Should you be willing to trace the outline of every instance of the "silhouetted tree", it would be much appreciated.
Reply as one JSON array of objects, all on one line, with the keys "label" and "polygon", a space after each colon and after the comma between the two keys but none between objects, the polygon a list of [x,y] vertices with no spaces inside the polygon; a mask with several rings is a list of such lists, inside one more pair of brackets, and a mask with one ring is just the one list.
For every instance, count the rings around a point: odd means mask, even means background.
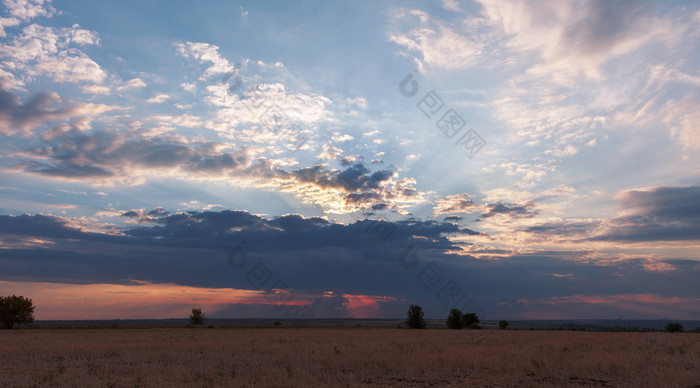
[{"label": "silhouetted tree", "polygon": [[427,326],[423,318],[424,314],[422,309],[423,308],[417,305],[410,305],[407,314],[407,318],[405,322],[409,328],[418,329],[423,329]]},{"label": "silhouetted tree", "polygon": [[503,330],[506,330],[509,325],[509,322],[505,320],[500,320],[499,323],[499,328]]},{"label": "silhouetted tree", "polygon": [[451,309],[448,317],[446,322],[448,329],[463,329],[465,326],[464,322],[462,318],[463,314],[459,309]]},{"label": "silhouetted tree", "polygon": [[35,308],[31,299],[21,296],[11,295],[13,296],[0,297],[0,321],[8,330],[12,329],[14,324],[31,323],[35,320],[33,314]]},{"label": "silhouetted tree", "polygon": [[683,332],[683,325],[677,322],[675,323],[668,323],[665,328],[666,331],[669,332]]},{"label": "silhouetted tree", "polygon": [[193,308],[191,313],[189,317],[191,323],[194,324],[201,325],[204,321],[206,318],[201,309],[202,308]]},{"label": "silhouetted tree", "polygon": [[465,327],[471,329],[478,329],[482,328],[478,325],[480,321],[476,313],[467,313],[461,316]]}]

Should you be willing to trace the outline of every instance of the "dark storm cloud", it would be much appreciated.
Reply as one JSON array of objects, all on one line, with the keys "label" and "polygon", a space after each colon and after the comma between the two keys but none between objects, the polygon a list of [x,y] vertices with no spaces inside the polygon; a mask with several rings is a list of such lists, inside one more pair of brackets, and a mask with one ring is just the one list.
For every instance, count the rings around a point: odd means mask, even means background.
[{"label": "dark storm cloud", "polygon": [[647,216],[660,218],[668,221],[672,220],[697,222],[700,217],[700,186],[691,186],[687,187],[659,187],[649,191],[630,191],[623,198],[622,202],[625,207],[637,209],[643,214]]},{"label": "dark storm cloud", "polygon": [[420,197],[421,193],[415,189],[392,181],[395,172],[387,170],[372,171],[361,162],[357,162],[351,165],[345,163],[345,170],[335,170],[329,169],[325,166],[314,166],[288,172],[277,170],[274,174],[279,178],[289,179],[302,184],[310,184],[323,189],[334,189],[345,193],[343,199],[346,204],[356,208],[379,210],[391,208],[397,208],[397,204]]},{"label": "dark storm cloud", "polygon": [[700,240],[700,186],[691,186],[687,187],[659,187],[646,191],[630,191],[623,196],[621,201],[623,206],[632,213],[632,215],[610,219],[610,226],[607,231],[593,238],[593,240],[638,242],[645,241],[671,241]]},{"label": "dark storm cloud", "polygon": [[158,207],[154,209],[147,213],[150,216],[159,216],[166,215],[169,213],[166,211],[161,207]]},{"label": "dark storm cloud", "polygon": [[[148,221],[111,234],[89,232],[73,226],[73,221],[59,217],[39,215],[0,216],[0,239],[4,246],[0,253],[0,280],[13,280],[76,283],[131,283],[130,279],[160,283],[172,283],[191,286],[254,289],[260,272],[300,294],[320,296],[331,290],[336,296],[315,300],[319,311],[328,311],[328,317],[346,313],[332,313],[347,302],[343,294],[393,296],[400,301],[382,304],[386,311],[404,311],[406,301],[423,303],[428,315],[441,317],[446,309],[437,296],[449,280],[459,286],[465,301],[472,300],[491,314],[504,311],[521,299],[533,300],[555,296],[589,293],[592,286],[599,293],[649,293],[673,295],[697,295],[696,281],[700,268],[691,261],[668,261],[675,267],[683,269],[659,273],[645,270],[646,258],[603,265],[581,259],[591,252],[540,252],[530,255],[511,256],[481,250],[481,259],[449,253],[462,250],[446,236],[470,237],[478,232],[447,222],[412,220],[396,222],[364,220],[347,225],[338,224],[316,217],[307,218],[294,214],[269,219],[241,211],[196,211],[170,214],[159,208],[151,211],[134,210],[121,213],[126,217],[149,217]],[[492,254],[498,260],[487,260],[482,254]]]},{"label": "dark storm cloud", "polygon": [[339,171],[329,170],[323,166],[317,166],[305,168],[288,173],[300,182],[305,183],[312,183],[323,188],[338,188],[351,191],[371,189],[378,190],[382,189],[382,184],[386,182],[395,174],[389,170],[383,170],[372,172],[360,162],[348,166],[345,170]]},{"label": "dark storm cloud", "polygon": [[24,104],[21,102],[19,97],[8,91],[0,89],[0,132],[11,135],[17,132],[27,134],[39,127],[57,120],[61,120],[73,117],[80,113],[80,107],[76,105],[65,107],[58,107],[62,102],[60,97],[54,93],[38,94],[32,97]]},{"label": "dark storm cloud", "polygon": [[533,226],[531,226],[521,229],[525,232],[543,235],[550,235],[565,236],[575,238],[590,235],[594,230],[600,226],[600,221],[576,221],[572,222],[549,222]]},{"label": "dark storm cloud", "polygon": [[[423,194],[410,187],[410,183],[391,181],[396,174],[390,170],[372,171],[361,162],[343,162],[344,169],[336,170],[320,165],[289,171],[283,170],[271,161],[261,157],[253,158],[246,147],[225,152],[221,152],[221,143],[188,141],[176,136],[165,135],[146,137],[128,131],[106,130],[83,131],[75,125],[61,124],[36,139],[42,145],[25,149],[14,168],[21,171],[59,179],[91,181],[98,179],[117,181],[128,179],[138,181],[150,173],[182,175],[183,173],[224,178],[247,178],[262,184],[305,186],[315,186],[324,190],[333,190],[345,197],[340,199],[353,208],[369,209],[380,204],[395,209],[407,201],[414,201]],[[307,202],[323,201],[325,197],[315,198],[313,190],[297,192]]]},{"label": "dark storm cloud", "polygon": [[40,215],[29,215],[25,214],[18,216],[0,215],[0,234],[14,234],[22,236],[31,236],[55,238],[84,238],[87,234],[77,229],[70,227],[66,220],[59,217]]},{"label": "dark storm cloud", "polygon": [[[51,269],[55,280],[81,278],[80,274],[86,274],[82,281],[123,281],[129,278],[203,286],[232,286],[224,272],[228,252],[244,240],[247,257],[257,260],[262,260],[299,280],[299,284],[313,288],[329,288],[334,282],[324,278],[323,274],[353,273],[358,277],[367,278],[367,271],[375,273],[376,278],[372,288],[384,288],[378,278],[388,275],[377,271],[372,266],[383,267],[389,274],[395,270],[397,257],[411,244],[433,255],[459,248],[446,239],[445,234],[472,235],[477,232],[451,224],[428,221],[412,221],[394,222],[364,220],[348,225],[330,223],[323,218],[288,215],[268,220],[245,211],[225,211],[217,212],[192,212],[173,214],[162,212],[137,226],[124,229],[118,234],[112,235],[82,231],[72,226],[68,220],[58,217],[37,215],[0,216],[0,232],[4,236],[48,239],[49,245],[44,246],[30,245],[3,250],[3,277],[32,277],[31,272],[15,272],[12,268],[23,268],[48,261],[61,266]],[[143,219],[145,211],[133,210],[122,213],[126,217]],[[390,240],[381,241],[378,231],[393,230]],[[336,284],[350,289],[354,282],[352,276]],[[315,262],[314,268],[303,270],[304,265],[300,265],[305,259],[307,263]],[[100,272],[105,265],[113,270]],[[97,279],[90,276],[100,274]]]},{"label": "dark storm cloud", "polygon": [[565,30],[562,37],[562,49],[574,49],[581,55],[594,55],[608,51],[620,43],[626,41],[639,34],[645,16],[649,14],[651,10],[649,1],[627,0],[595,0],[586,3],[580,11],[586,16],[568,26]]},{"label": "dark storm cloud", "polygon": [[215,143],[185,143],[173,138],[164,137],[142,138],[129,138],[118,132],[99,130],[92,133],[84,133],[74,129],[51,138],[52,145],[35,148],[29,152],[40,158],[22,165],[25,171],[46,175],[73,178],[79,177],[84,178],[127,175],[129,170],[135,168],[153,169],[166,168],[181,168],[188,171],[206,173],[219,172],[237,168],[247,163],[248,158],[244,150],[239,150],[233,153],[221,153],[215,150]]},{"label": "dark storm cloud", "polygon": [[[298,215],[289,215],[267,219],[241,211],[217,212],[190,212],[162,216],[149,223],[124,229],[121,235],[107,235],[83,232],[69,227],[67,221],[59,217],[38,216],[2,217],[0,222],[3,226],[0,241],[15,243],[0,252],[0,280],[13,280],[70,283],[114,283],[131,284],[131,279],[156,283],[171,283],[200,287],[220,287],[242,289],[256,289],[260,282],[254,268],[298,293],[317,297],[313,302],[315,316],[347,316],[347,310],[341,309],[346,297],[329,297],[324,293],[331,290],[338,295],[373,295],[418,298],[428,293],[416,276],[430,264],[440,263],[441,271],[450,274],[458,273],[469,259],[444,255],[446,251],[460,249],[443,236],[477,233],[451,224],[427,221],[394,222],[365,220],[348,225],[335,224],[321,218],[305,218]],[[420,253],[413,268],[401,266],[401,258],[409,248]],[[404,301],[397,305],[381,302],[383,311],[393,314],[404,309]],[[260,313],[247,316],[280,316],[268,306],[260,306]],[[123,213],[138,218],[144,211],[130,211]],[[425,305],[438,303],[433,297]],[[240,252],[232,260],[230,252]],[[244,257],[242,266],[228,264],[238,263]]]},{"label": "dark storm cloud", "polygon": [[122,213],[120,216],[136,220],[140,223],[151,223],[157,221],[158,218],[170,214],[161,207],[159,207],[147,212],[141,209],[130,210]]},{"label": "dark storm cloud", "polygon": [[387,208],[388,206],[388,205],[383,203],[379,203],[372,206],[372,210],[383,210]]},{"label": "dark storm cloud", "polygon": [[23,165],[25,171],[39,174],[47,176],[69,178],[76,178],[80,179],[85,178],[103,178],[110,177],[115,175],[112,171],[92,165],[68,162],[57,164],[51,164],[43,162],[32,161]]},{"label": "dark storm cloud", "polygon": [[528,218],[533,217],[539,213],[531,208],[534,206],[533,203],[529,203],[522,205],[511,204],[500,202],[495,203],[487,204],[485,208],[489,210],[479,215],[483,218],[488,218],[497,215],[504,215],[513,218]]}]

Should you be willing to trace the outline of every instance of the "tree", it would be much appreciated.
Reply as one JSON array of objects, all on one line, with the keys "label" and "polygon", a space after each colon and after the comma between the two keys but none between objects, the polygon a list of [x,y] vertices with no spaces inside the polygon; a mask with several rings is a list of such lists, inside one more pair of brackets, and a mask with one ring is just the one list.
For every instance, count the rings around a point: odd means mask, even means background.
[{"label": "tree", "polygon": [[505,320],[500,320],[499,323],[499,328],[503,330],[506,330],[509,325],[509,322]]},{"label": "tree", "polygon": [[479,329],[482,328],[478,325],[480,321],[476,313],[467,313],[462,316],[462,319],[465,327],[471,329]]},{"label": "tree", "polygon": [[193,308],[191,313],[189,317],[191,323],[194,324],[201,325],[204,321],[206,318],[204,314],[202,312],[201,308]]},{"label": "tree", "polygon": [[683,332],[683,325],[677,322],[675,323],[668,323],[665,328],[666,331],[669,332]]},{"label": "tree", "polygon": [[451,309],[448,317],[446,322],[448,329],[462,329],[465,327],[463,319],[463,313],[458,309]]},{"label": "tree", "polygon": [[14,324],[31,323],[34,321],[34,317],[33,313],[35,308],[31,299],[13,295],[12,296],[0,297],[0,321],[8,330],[12,329]]},{"label": "tree", "polygon": [[423,318],[424,314],[422,309],[423,308],[417,305],[410,305],[407,314],[407,318],[405,322],[409,328],[418,329],[423,329],[427,326]]}]

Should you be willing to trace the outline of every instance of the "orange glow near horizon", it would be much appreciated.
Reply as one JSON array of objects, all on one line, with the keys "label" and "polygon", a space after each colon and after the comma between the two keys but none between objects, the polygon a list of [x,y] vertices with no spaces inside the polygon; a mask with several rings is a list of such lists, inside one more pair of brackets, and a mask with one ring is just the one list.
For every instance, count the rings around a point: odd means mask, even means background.
[{"label": "orange glow near horizon", "polygon": [[[262,291],[227,288],[207,288],[191,287],[168,283],[151,283],[132,279],[133,284],[67,284],[57,283],[0,281],[0,294],[12,294],[21,295],[33,299],[35,310],[35,320],[115,319],[153,319],[187,317],[192,307],[200,307],[207,311],[215,311],[220,306],[234,303],[247,304],[271,304]],[[304,303],[298,299],[295,304]]]}]

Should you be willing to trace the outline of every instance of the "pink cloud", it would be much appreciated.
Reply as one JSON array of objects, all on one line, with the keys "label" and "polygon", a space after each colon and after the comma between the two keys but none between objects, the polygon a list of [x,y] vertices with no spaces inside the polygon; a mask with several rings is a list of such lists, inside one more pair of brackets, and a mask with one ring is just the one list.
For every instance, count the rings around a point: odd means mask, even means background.
[{"label": "pink cloud", "polygon": [[349,311],[352,318],[381,318],[379,302],[390,302],[399,300],[398,298],[394,297],[370,295],[360,295],[344,294],[343,297],[347,299],[347,302],[342,305]]}]

